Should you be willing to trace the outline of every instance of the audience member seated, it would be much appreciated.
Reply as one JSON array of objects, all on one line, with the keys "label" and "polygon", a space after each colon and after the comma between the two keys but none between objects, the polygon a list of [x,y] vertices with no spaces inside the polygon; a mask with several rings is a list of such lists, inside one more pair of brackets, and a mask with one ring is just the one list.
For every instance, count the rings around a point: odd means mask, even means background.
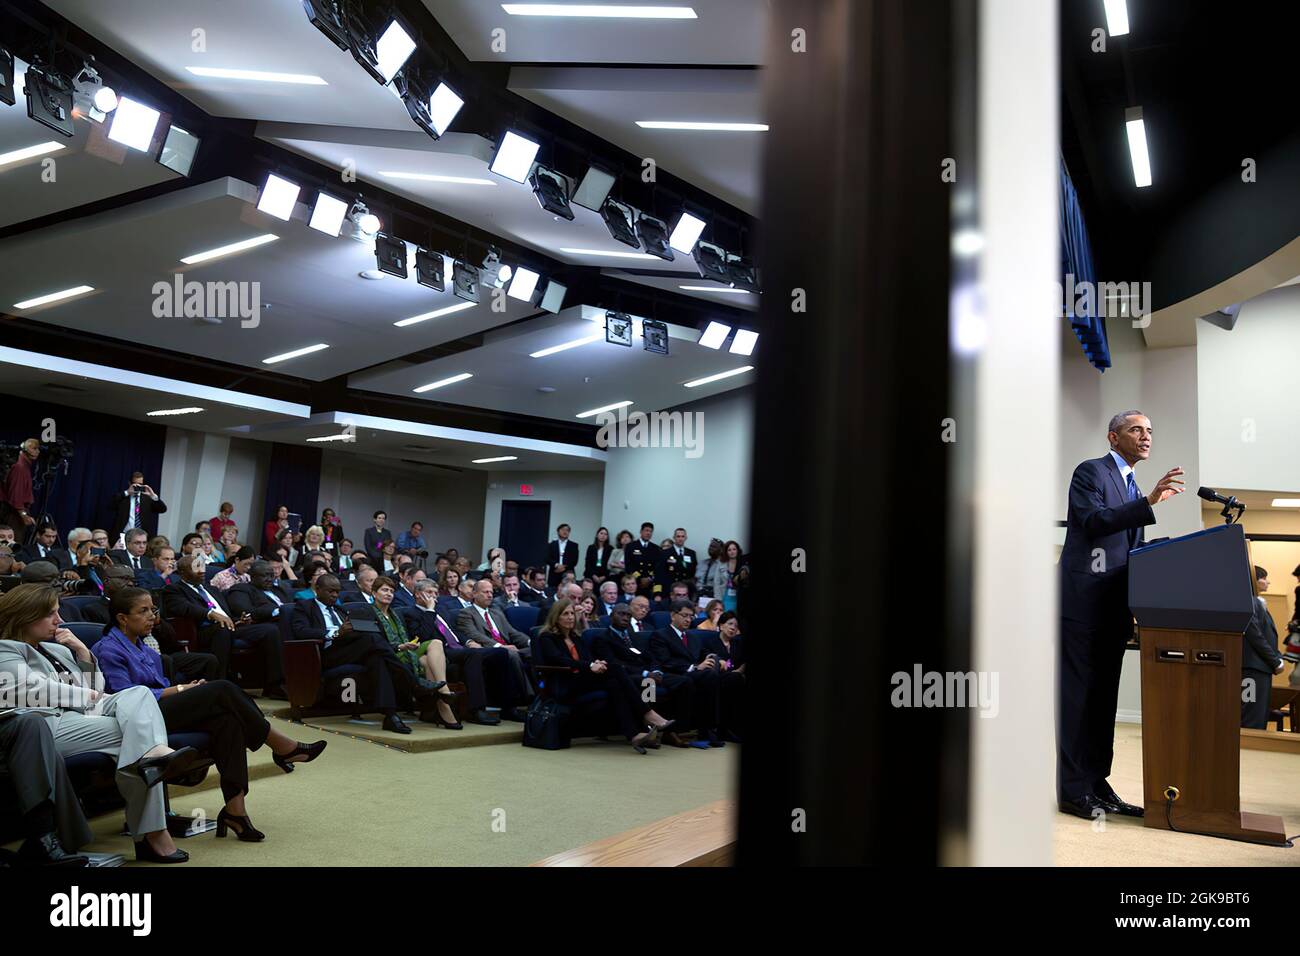
[{"label": "audience member seated", "polygon": [[502,593],[494,596],[493,606],[503,610],[509,607],[517,607],[525,604],[520,595],[520,582],[518,576],[513,574],[507,574],[502,581]]},{"label": "audience member seated", "polygon": [[444,692],[447,683],[445,655],[442,642],[437,640],[413,640],[408,634],[404,619],[399,614],[393,599],[398,586],[391,579],[381,576],[374,584],[374,611],[384,635],[399,659],[406,665],[421,688],[447,700],[438,700],[436,709],[420,712],[421,721],[441,724],[451,729],[463,729],[450,706],[453,696],[450,692]]},{"label": "audience member seated", "polygon": [[528,568],[520,585],[520,599],[526,602],[545,609],[553,602],[554,598],[547,588],[546,583],[547,574],[545,568]]},{"label": "audience member seated", "polygon": [[[259,842],[266,836],[254,827],[246,812],[245,795],[250,791],[246,751],[257,751],[265,742],[272,751],[275,763],[288,774],[292,763],[313,761],[327,745],[323,740],[306,746],[273,729],[252,700],[234,684],[223,679],[173,684],[164,675],[160,656],[141,641],[151,631],[156,613],[151,594],[139,587],[117,590],[110,604],[115,624],[95,646],[109,693],[136,687],[146,687],[155,698],[169,733],[200,732],[209,734],[211,754],[216,765],[225,802],[217,818],[217,838],[224,837],[229,827],[241,842]],[[202,563],[197,555],[190,558],[196,567]]]},{"label": "audience member seated", "polygon": [[716,598],[709,601],[705,608],[705,619],[698,624],[695,629],[709,631],[718,631],[720,619],[724,612],[724,603],[719,599]]},{"label": "audience member seated", "polygon": [[123,536],[124,549],[114,549],[109,552],[110,557],[118,564],[131,568],[136,573],[153,568],[147,556],[148,534],[144,529],[136,528],[127,530]]},{"label": "audience member seated", "polygon": [[216,540],[214,552],[222,562],[229,563],[232,557],[240,550],[241,546],[238,540],[239,528],[232,520],[224,524],[220,535]]},{"label": "audience member seated", "polygon": [[639,754],[647,753],[647,743],[657,743],[657,732],[670,730],[673,722],[664,719],[642,699],[639,688],[617,662],[613,665],[591,655],[576,628],[576,617],[570,600],[560,599],[552,606],[543,630],[538,637],[538,663],[544,666],[566,668],[569,674],[553,680],[553,686],[560,701],[574,707],[582,696],[604,690],[610,708],[624,736]]},{"label": "audience member seated", "polygon": [[671,612],[672,605],[679,601],[691,601],[691,595],[690,590],[691,584],[685,581],[679,581],[671,584],[654,604],[652,610],[657,611]]},{"label": "audience member seated", "polygon": [[716,633],[707,635],[702,642],[701,659],[710,654],[714,655],[721,671],[719,735],[725,740],[741,742],[744,728],[745,692],[746,683],[745,672],[746,667],[738,618],[735,612],[724,612],[719,618]]},{"label": "audience member seated", "polygon": [[197,532],[190,532],[183,536],[181,543],[181,549],[179,557],[185,557],[191,554],[201,552],[202,546],[202,535]]},{"label": "audience member seated", "polygon": [[13,560],[13,573],[20,572],[25,563],[22,559],[24,552],[16,542],[14,529],[8,525],[0,525],[0,549],[7,549]]},{"label": "audience member seated", "polygon": [[263,548],[270,553],[275,553],[280,533],[288,529],[288,506],[280,505],[277,509],[274,517],[266,522],[264,529]]},{"label": "audience member seated", "polygon": [[103,694],[103,678],[93,653],[67,629],[59,627],[57,593],[41,585],[22,585],[0,596],[0,674],[6,675],[17,692],[0,702],[0,711],[30,707],[43,715],[52,732],[58,752],[63,756],[99,750],[117,758],[116,784],[127,806],[127,823],[138,860],[165,863],[185,863],[189,854],[177,849],[165,824],[164,790],[157,785],[183,778],[201,758],[194,748],[170,749],[165,724],[154,696],[144,687],[133,687],[114,694]]},{"label": "audience member seated", "polygon": [[297,569],[301,571],[313,552],[324,551],[325,535],[323,528],[318,525],[312,525],[303,533],[302,546],[302,552],[297,562]]},{"label": "audience member seated", "polygon": [[381,542],[380,555],[376,562],[376,569],[386,576],[394,574],[398,571],[398,560],[396,544],[391,538]]},{"label": "audience member seated", "polygon": [[619,601],[630,605],[632,601],[638,594],[638,577],[634,574],[625,574],[620,580],[620,586]]},{"label": "audience member seated", "polygon": [[684,675],[666,674],[654,664],[649,642],[649,632],[636,633],[630,628],[631,613],[627,604],[618,604],[611,613],[609,626],[595,633],[592,644],[593,655],[609,662],[617,662],[634,682],[648,690],[652,681],[653,685],[649,698],[659,712],[674,718],[675,730],[664,734],[664,742],[677,747],[688,747],[677,731],[686,731],[692,713],[694,686],[690,678]]},{"label": "audience member seated", "polygon": [[694,685],[694,700],[695,708],[692,723],[697,729],[701,739],[716,748],[725,744],[718,735],[720,691],[720,669],[716,657],[706,656],[697,662],[686,633],[694,616],[694,606],[688,601],[678,601],[672,606],[670,624],[666,627],[650,634],[650,649],[656,667],[666,673],[689,676]]},{"label": "audience member seated", "polygon": [[359,603],[364,602],[370,604],[374,604],[373,591],[373,586],[379,575],[375,568],[366,563],[357,570],[356,577],[354,582],[355,588],[351,589],[343,595],[343,603]]},{"label": "audience member seated", "polygon": [[72,562],[67,551],[58,547],[58,531],[55,523],[43,521],[37,524],[34,538],[31,544],[21,552],[20,557],[26,563],[37,561],[47,561],[54,564],[60,571],[71,569]]},{"label": "audience member seated", "polygon": [[455,598],[459,595],[460,574],[455,568],[448,566],[443,571],[438,580],[440,596],[444,598]]},{"label": "audience member seated", "polygon": [[235,585],[249,582],[249,568],[257,556],[251,547],[243,546],[235,553],[234,559],[228,567],[214,575],[209,583],[214,590],[225,592]]},{"label": "audience member seated", "polygon": [[271,553],[280,555],[286,565],[285,576],[288,580],[297,581],[295,570],[298,566],[301,553],[296,544],[296,536],[291,530],[285,528],[278,532]]},{"label": "audience member seated", "polygon": [[160,590],[179,583],[180,577],[175,573],[177,565],[174,550],[169,546],[164,545],[156,548],[150,552],[151,568],[136,572],[135,581],[137,585],[152,591]]},{"label": "audience member seated", "polygon": [[41,713],[25,713],[0,720],[0,763],[6,767],[15,792],[25,840],[18,851],[18,862],[31,866],[79,867],[88,865],[88,857],[75,854],[78,848],[91,842],[93,836],[58,750],[48,720]]},{"label": "audience member seated", "polygon": [[323,574],[333,573],[326,561],[312,561],[305,566],[299,583],[301,586],[293,594],[294,601],[314,598],[316,579]]},{"label": "audience member seated", "polygon": [[234,640],[236,646],[243,646],[249,625],[270,625],[279,629],[278,638],[266,644],[267,665],[266,674],[266,686],[261,689],[261,697],[273,699],[288,699],[283,684],[283,654],[284,618],[292,611],[292,602],[275,589],[272,565],[267,561],[255,560],[249,566],[249,581],[236,584],[223,594],[231,618],[236,621]]},{"label": "audience member seated", "polygon": [[410,529],[401,533],[398,538],[396,544],[397,550],[415,559],[420,558],[427,555],[427,548],[422,534],[423,526],[421,522],[417,521],[412,523]]},{"label": "audience member seated", "polygon": [[167,584],[161,591],[161,605],[163,617],[170,619],[185,619],[193,622],[200,647],[206,647],[218,660],[219,676],[224,678],[227,673],[235,623],[228,611],[221,592],[207,589],[203,580],[202,563],[187,559],[177,580]]},{"label": "audience member seated", "polygon": [[595,607],[595,613],[598,618],[607,618],[619,602],[618,584],[612,580],[607,580],[600,585],[598,601]]},{"label": "audience member seated", "polygon": [[424,572],[413,563],[404,566],[399,576],[399,582],[393,600],[396,607],[411,607],[415,606],[414,586],[416,582],[425,578]]},{"label": "audience member seated", "polygon": [[630,612],[629,627],[633,633],[649,632],[653,630],[648,619],[650,608],[649,599],[643,595],[636,595],[628,604]]},{"label": "audience member seated", "polygon": [[340,576],[345,577],[351,577],[353,566],[353,542],[349,539],[344,538],[339,541],[338,546],[337,570]]}]

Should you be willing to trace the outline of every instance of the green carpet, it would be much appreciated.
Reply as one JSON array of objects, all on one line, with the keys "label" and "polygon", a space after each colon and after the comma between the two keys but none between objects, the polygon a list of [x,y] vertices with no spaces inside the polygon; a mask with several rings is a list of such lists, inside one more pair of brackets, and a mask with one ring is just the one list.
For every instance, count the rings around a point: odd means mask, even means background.
[{"label": "green carpet", "polygon": [[[293,733],[284,731],[299,738],[321,739],[320,731],[369,741],[409,753],[422,753],[431,751],[500,744],[520,745],[522,738],[522,723],[504,721],[492,727],[465,722],[461,731],[452,731],[433,724],[422,722],[405,713],[403,718],[413,732],[405,735],[383,730],[378,715],[366,715],[364,720],[354,720],[347,716],[305,718]],[[270,716],[286,716],[287,708],[283,714],[267,711]]]},{"label": "green carpet", "polygon": [[[522,865],[734,794],[739,748],[733,744],[719,750],[662,748],[642,756],[622,742],[577,741],[568,751],[542,751],[514,744],[463,747],[427,753],[407,753],[340,734],[329,734],[329,746],[318,760],[287,775],[276,770],[265,747],[249,757],[253,780],[247,806],[253,822],[268,835],[262,844],[243,844],[231,837],[219,841],[213,832],[177,842],[192,855],[188,866],[445,866]],[[222,803],[214,771],[205,790],[172,790],[172,809],[188,815],[197,807],[214,819]],[[97,840],[88,850],[131,853],[128,839],[119,835],[122,814],[113,813],[91,821]],[[277,718],[275,726],[298,739],[313,739],[310,729]],[[430,727],[428,732],[454,738],[458,733]]]}]

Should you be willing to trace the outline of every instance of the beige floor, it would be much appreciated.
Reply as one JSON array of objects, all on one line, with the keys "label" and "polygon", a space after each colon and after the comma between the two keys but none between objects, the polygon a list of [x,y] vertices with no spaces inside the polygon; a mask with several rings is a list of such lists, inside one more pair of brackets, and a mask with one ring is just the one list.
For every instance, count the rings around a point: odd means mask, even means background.
[{"label": "beige floor", "polygon": [[[1141,820],[1129,818],[1109,818],[1103,826],[1059,813],[1055,827],[1055,862],[1060,866],[1300,866],[1300,844],[1293,848],[1276,848],[1144,827]],[[1300,756],[1252,750],[1241,751],[1241,805],[1244,810],[1283,816],[1288,837],[1300,833]],[[1117,793],[1130,802],[1140,803],[1142,790],[1141,726],[1117,723],[1113,772],[1110,780]]]}]

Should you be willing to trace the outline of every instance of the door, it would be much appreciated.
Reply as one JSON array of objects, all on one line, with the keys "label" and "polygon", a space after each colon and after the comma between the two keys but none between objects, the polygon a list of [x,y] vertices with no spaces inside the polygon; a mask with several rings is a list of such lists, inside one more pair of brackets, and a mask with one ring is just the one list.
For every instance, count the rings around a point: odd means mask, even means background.
[{"label": "door", "polygon": [[499,546],[505,549],[507,557],[518,562],[521,574],[529,566],[542,567],[547,560],[546,549],[549,541],[551,501],[534,500],[509,500],[502,502],[499,536]]}]

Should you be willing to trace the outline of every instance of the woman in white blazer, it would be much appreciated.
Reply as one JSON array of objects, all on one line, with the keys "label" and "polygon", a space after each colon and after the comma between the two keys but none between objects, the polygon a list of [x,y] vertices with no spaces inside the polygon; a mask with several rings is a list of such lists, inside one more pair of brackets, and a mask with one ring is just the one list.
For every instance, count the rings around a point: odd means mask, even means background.
[{"label": "woman in white blazer", "polygon": [[167,732],[155,698],[146,687],[134,687],[116,694],[104,694],[103,681],[93,654],[67,629],[60,627],[57,591],[45,585],[24,584],[0,596],[0,709],[39,712],[49,724],[58,752],[65,756],[96,750],[117,757],[116,784],[127,805],[127,823],[135,843],[137,861],[183,863],[189,855],[177,849],[166,827],[163,789],[157,785],[185,776],[202,758],[192,747],[174,751],[167,745]]}]

